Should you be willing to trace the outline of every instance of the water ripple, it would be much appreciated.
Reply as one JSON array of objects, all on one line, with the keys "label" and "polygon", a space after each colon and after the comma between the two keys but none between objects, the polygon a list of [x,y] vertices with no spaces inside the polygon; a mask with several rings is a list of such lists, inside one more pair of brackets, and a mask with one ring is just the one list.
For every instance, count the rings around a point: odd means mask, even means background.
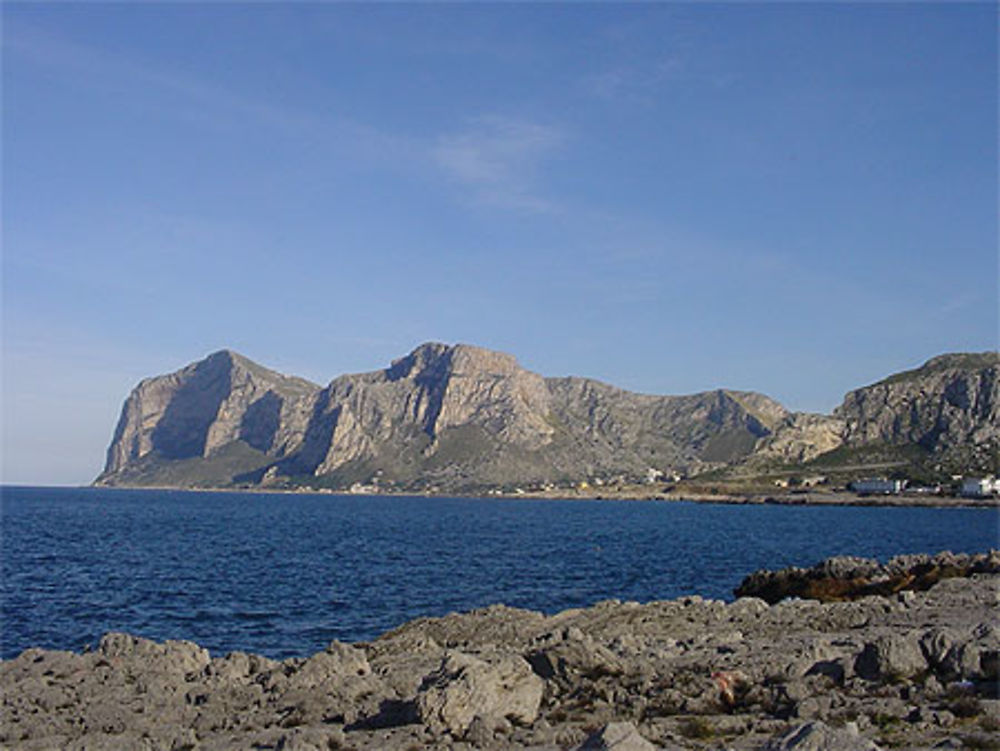
[{"label": "water ripple", "polygon": [[412,618],[482,607],[497,602],[549,613],[610,598],[645,601],[695,593],[725,599],[746,573],[757,568],[808,565],[830,555],[850,554],[886,558],[902,552],[977,551],[996,545],[997,511],[984,509],[829,508],[701,505],[680,503],[560,502],[396,498],[76,489],[4,488],[2,494],[3,553],[0,557],[3,659],[31,646],[78,650],[113,629],[155,638],[193,639],[218,654],[240,649],[279,658],[316,652],[333,640],[366,641]]}]

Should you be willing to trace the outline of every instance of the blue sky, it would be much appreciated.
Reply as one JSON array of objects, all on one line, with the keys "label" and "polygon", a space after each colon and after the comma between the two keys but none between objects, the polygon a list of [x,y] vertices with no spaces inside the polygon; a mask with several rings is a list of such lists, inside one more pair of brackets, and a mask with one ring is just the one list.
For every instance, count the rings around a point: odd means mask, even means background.
[{"label": "blue sky", "polygon": [[582,374],[642,392],[676,394],[724,387],[762,391],[793,409],[829,412],[848,390],[943,353],[998,347],[997,154],[997,11],[994,3],[785,4],[220,4],[3,4],[3,482],[86,483],[98,474],[124,396],[140,378],[173,370],[226,346],[265,365],[325,383],[340,373],[379,369],[424,341],[466,342],[514,353],[524,366],[546,375]]}]

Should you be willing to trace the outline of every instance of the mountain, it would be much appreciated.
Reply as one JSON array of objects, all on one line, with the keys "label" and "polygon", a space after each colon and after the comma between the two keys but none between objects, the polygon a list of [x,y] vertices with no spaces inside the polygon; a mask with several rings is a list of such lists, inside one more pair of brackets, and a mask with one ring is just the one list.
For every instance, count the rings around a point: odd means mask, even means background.
[{"label": "mountain", "polygon": [[764,436],[742,465],[759,468],[769,463],[811,464],[824,469],[845,465],[880,467],[905,466],[911,474],[944,476],[951,472],[997,473],[1000,468],[1000,358],[996,352],[943,354],[914,369],[894,374],[876,383],[849,392],[831,416],[791,413],[769,436]]},{"label": "mountain", "polygon": [[637,394],[584,378],[546,378],[521,368],[513,356],[466,345],[427,343],[378,372],[339,376],[325,387],[275,373],[231,351],[218,352],[175,373],[142,381],[127,398],[98,484],[183,486],[302,485],[340,487],[377,480],[383,487],[468,489],[618,476],[645,479],[650,469],[691,471],[740,459],[789,415],[782,406],[761,394],[721,390],[686,396],[656,396]]},{"label": "mountain", "polygon": [[98,484],[186,487],[299,486],[343,488],[358,483],[396,489],[457,491],[614,478],[641,481],[660,472],[698,473],[711,469],[745,475],[790,468],[927,466],[996,472],[1000,429],[1000,377],[996,353],[942,355],[917,368],[850,392],[831,416],[792,412],[762,394],[725,389],[683,396],[638,395],[585,377],[546,378],[522,368],[513,356],[472,346],[426,343],[381,371],[340,376],[324,387],[271,371],[231,351],[221,351],[171,374],[143,380],[127,398]]},{"label": "mountain", "polygon": [[105,469],[95,482],[100,485],[216,486],[230,484],[234,475],[270,463],[272,456],[280,456],[289,451],[309,423],[313,399],[320,390],[318,385],[271,371],[226,349],[171,374],[142,380],[127,398],[107,454]]},{"label": "mountain", "polygon": [[872,385],[850,392],[833,415],[844,422],[844,444],[854,448],[876,445],[917,447],[940,460],[958,467],[966,466],[996,473],[1000,440],[1000,358],[996,352],[961,354],[948,354],[933,358],[917,369],[898,373]]}]

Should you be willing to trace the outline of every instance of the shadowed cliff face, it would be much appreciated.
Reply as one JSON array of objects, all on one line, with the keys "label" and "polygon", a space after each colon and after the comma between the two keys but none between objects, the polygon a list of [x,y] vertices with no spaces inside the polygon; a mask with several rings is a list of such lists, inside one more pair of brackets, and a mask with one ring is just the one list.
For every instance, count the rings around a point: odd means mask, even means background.
[{"label": "shadowed cliff face", "polygon": [[156,474],[157,467],[187,460],[203,460],[236,442],[243,444],[251,457],[253,453],[282,452],[297,444],[307,424],[302,415],[320,387],[300,379],[287,377],[261,367],[235,353],[220,351],[175,373],[142,381],[126,401],[98,484],[115,484],[119,482],[143,484],[144,475],[153,483],[184,484]]},{"label": "shadowed cliff face", "polygon": [[231,364],[225,353],[218,353],[193,369],[189,376],[183,379],[165,406],[162,415],[150,433],[151,449],[167,459],[180,459],[205,455],[209,442],[209,434],[220,413],[220,409],[232,390],[233,384]]},{"label": "shadowed cliff face", "polygon": [[203,455],[209,429],[230,387],[229,360],[227,353],[219,352],[172,375],[143,380],[132,393],[123,408],[114,439],[108,453],[105,473],[118,471],[129,463],[154,452],[166,459],[180,459]]},{"label": "shadowed cliff face", "polygon": [[232,352],[222,351],[172,374],[142,381],[127,399],[98,484],[202,485],[312,483],[341,487],[374,479],[398,487],[455,489],[624,475],[637,480],[650,470],[692,469],[755,458],[806,461],[840,446],[867,442],[914,443],[935,451],[996,442],[997,367],[977,360],[940,358],[919,369],[851,393],[834,416],[793,414],[761,394],[724,390],[684,396],[657,396],[631,393],[596,381],[574,377],[546,379],[520,367],[513,356],[466,345],[427,343],[378,372],[339,376],[324,388],[270,371]]},{"label": "shadowed cliff face", "polygon": [[281,411],[283,400],[274,391],[269,391],[249,405],[240,421],[239,438],[255,449],[266,452],[271,449],[281,423]]}]

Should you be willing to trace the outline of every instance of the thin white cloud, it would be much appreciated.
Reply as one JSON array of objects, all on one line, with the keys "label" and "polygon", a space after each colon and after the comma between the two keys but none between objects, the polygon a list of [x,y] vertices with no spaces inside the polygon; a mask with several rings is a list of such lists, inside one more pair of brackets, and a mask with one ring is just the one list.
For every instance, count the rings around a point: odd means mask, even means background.
[{"label": "thin white cloud", "polygon": [[686,65],[682,58],[674,56],[662,60],[649,67],[624,66],[602,71],[583,78],[583,88],[594,97],[610,101],[630,101],[645,104],[653,102],[662,87],[686,75]]},{"label": "thin white cloud", "polygon": [[475,201],[538,212],[552,210],[552,204],[538,195],[534,187],[537,168],[542,159],[563,141],[558,130],[549,126],[501,117],[483,117],[472,121],[466,130],[438,138],[431,142],[345,117],[319,114],[235,92],[219,84],[161,64],[153,65],[20,22],[7,24],[3,34],[5,51],[23,63],[44,68],[80,89],[116,98],[121,103],[159,110],[163,116],[215,130],[243,129],[249,124],[274,130],[285,138],[320,137],[328,150],[392,170],[409,169],[426,170],[429,164],[472,190]]},{"label": "thin white cloud", "polygon": [[937,315],[941,317],[949,316],[962,311],[982,305],[982,296],[966,289],[962,294],[953,296],[949,299],[945,299],[942,303],[937,306]]},{"label": "thin white cloud", "polygon": [[442,135],[430,144],[402,133],[392,132],[348,118],[320,114],[237,92],[215,82],[163,64],[154,65],[19,22],[7,25],[4,35],[5,50],[22,62],[48,69],[78,88],[117,98],[121,103],[160,110],[164,116],[216,130],[243,129],[249,122],[258,127],[272,129],[284,137],[322,137],[329,148],[372,163],[396,169],[426,167],[428,157],[435,168],[467,189],[463,195],[479,203],[538,213],[555,211],[555,206],[539,189],[541,164],[566,141],[560,128],[522,119],[486,115],[470,120],[465,130]]},{"label": "thin white cloud", "polygon": [[673,48],[669,53],[656,60],[630,63],[626,62],[590,72],[579,79],[577,85],[583,93],[595,99],[615,104],[651,106],[661,99],[675,86],[696,86],[719,90],[738,85],[742,76],[740,71],[720,67],[708,51],[697,52],[695,41],[680,34],[671,43]]},{"label": "thin white cloud", "polygon": [[551,201],[540,194],[538,174],[544,161],[565,143],[563,131],[555,127],[528,121],[494,116],[478,117],[462,132],[441,136],[432,149],[432,158],[439,168],[450,178],[473,191],[473,196],[478,202],[510,208],[540,212],[552,211],[555,207]]},{"label": "thin white cloud", "polygon": [[240,96],[222,87],[177,71],[147,65],[104,50],[63,37],[40,31],[30,26],[20,23],[12,29],[9,23],[5,33],[5,46],[8,51],[26,61],[58,71],[69,80],[84,88],[124,97],[126,101],[141,96],[143,102],[158,101],[175,116],[204,122],[239,121],[249,120],[284,130],[292,130],[313,124],[308,116],[266,102]]},{"label": "thin white cloud", "polygon": [[386,163],[408,156],[414,159],[418,149],[410,140],[346,117],[323,115],[282,102],[272,102],[264,96],[238,93],[226,86],[169,66],[150,64],[21,23],[7,23],[4,33],[4,49],[21,60],[54,71],[61,77],[82,89],[114,96],[121,102],[160,111],[166,117],[193,123],[216,130],[245,129],[248,124],[273,130],[286,137],[322,136],[326,143],[354,156],[361,155]]}]

